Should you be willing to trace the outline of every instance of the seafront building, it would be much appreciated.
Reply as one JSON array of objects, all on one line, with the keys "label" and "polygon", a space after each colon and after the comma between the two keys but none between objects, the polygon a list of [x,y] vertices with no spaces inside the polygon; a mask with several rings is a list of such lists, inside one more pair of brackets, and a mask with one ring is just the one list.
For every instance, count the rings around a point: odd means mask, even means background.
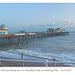
[{"label": "seafront building", "polygon": [[8,34],[8,27],[5,26],[5,24],[1,24],[3,25],[0,25],[0,34]]}]

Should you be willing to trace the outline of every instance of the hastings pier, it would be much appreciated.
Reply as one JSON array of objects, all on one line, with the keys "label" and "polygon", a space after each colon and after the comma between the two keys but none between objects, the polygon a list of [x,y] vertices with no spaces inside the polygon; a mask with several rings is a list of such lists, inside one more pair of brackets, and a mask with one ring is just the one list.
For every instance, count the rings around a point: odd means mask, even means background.
[{"label": "hastings pier", "polygon": [[0,35],[0,42],[1,46],[3,44],[12,44],[13,42],[14,41],[18,43],[19,44],[21,40],[23,41],[27,41],[33,39],[31,40],[35,40],[37,38],[44,38],[52,36],[58,36],[67,35],[69,33],[67,32],[32,32],[28,33],[20,33],[8,34],[4,34]]}]

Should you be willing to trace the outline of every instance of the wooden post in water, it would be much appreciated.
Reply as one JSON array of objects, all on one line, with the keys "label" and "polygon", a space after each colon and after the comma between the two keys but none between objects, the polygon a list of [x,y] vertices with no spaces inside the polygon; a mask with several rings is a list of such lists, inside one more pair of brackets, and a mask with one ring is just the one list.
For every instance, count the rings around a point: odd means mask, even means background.
[{"label": "wooden post in water", "polygon": [[42,35],[41,33],[41,37],[42,39]]},{"label": "wooden post in water", "polygon": [[29,34],[28,36],[28,40],[32,39],[31,38]]},{"label": "wooden post in water", "polygon": [[9,44],[11,44],[11,36],[9,39]]},{"label": "wooden post in water", "polygon": [[6,38],[6,45],[7,43],[7,36]]},{"label": "wooden post in water", "polygon": [[26,41],[26,37],[25,35],[25,39]]},{"label": "wooden post in water", "polygon": [[1,46],[2,44],[2,37],[1,39]]},{"label": "wooden post in water", "polygon": [[22,36],[22,42],[24,42],[24,36]]},{"label": "wooden post in water", "polygon": [[28,34],[26,37],[26,40],[28,40]]},{"label": "wooden post in water", "polygon": [[10,44],[9,37],[8,38],[8,46]]},{"label": "wooden post in water", "polygon": [[[25,60],[24,59],[24,55],[25,54],[21,53],[21,60]],[[22,61],[22,63],[21,63],[24,68],[24,62]]]},{"label": "wooden post in water", "polygon": [[20,42],[20,37],[18,37],[18,45]]},{"label": "wooden post in water", "polygon": [[35,35],[33,35],[33,42],[35,38]]}]

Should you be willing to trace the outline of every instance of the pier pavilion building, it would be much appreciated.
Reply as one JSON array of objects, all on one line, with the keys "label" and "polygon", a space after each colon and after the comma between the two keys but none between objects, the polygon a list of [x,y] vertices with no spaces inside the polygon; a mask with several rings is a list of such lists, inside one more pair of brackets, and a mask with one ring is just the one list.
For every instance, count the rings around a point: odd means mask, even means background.
[{"label": "pier pavilion building", "polygon": [[0,25],[0,34],[8,34],[8,27],[5,26],[5,24],[1,24],[3,25]]}]

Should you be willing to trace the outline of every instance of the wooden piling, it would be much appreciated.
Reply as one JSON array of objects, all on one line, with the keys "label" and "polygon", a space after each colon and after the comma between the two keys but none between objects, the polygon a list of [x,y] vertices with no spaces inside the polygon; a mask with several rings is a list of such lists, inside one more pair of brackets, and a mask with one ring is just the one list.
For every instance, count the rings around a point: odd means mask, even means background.
[{"label": "wooden piling", "polygon": [[11,36],[10,38],[10,45],[11,43]]},{"label": "wooden piling", "polygon": [[1,45],[2,43],[2,37],[1,39]]},{"label": "wooden piling", "polygon": [[7,43],[7,37],[6,39],[6,45]]},{"label": "wooden piling", "polygon": [[24,35],[23,37],[23,42],[24,40]]},{"label": "wooden piling", "polygon": [[25,39],[26,41],[26,37],[25,35]]},{"label": "wooden piling", "polygon": [[10,44],[10,39],[8,37],[8,44]]},{"label": "wooden piling", "polygon": [[18,37],[18,45],[20,42],[20,37]]}]

